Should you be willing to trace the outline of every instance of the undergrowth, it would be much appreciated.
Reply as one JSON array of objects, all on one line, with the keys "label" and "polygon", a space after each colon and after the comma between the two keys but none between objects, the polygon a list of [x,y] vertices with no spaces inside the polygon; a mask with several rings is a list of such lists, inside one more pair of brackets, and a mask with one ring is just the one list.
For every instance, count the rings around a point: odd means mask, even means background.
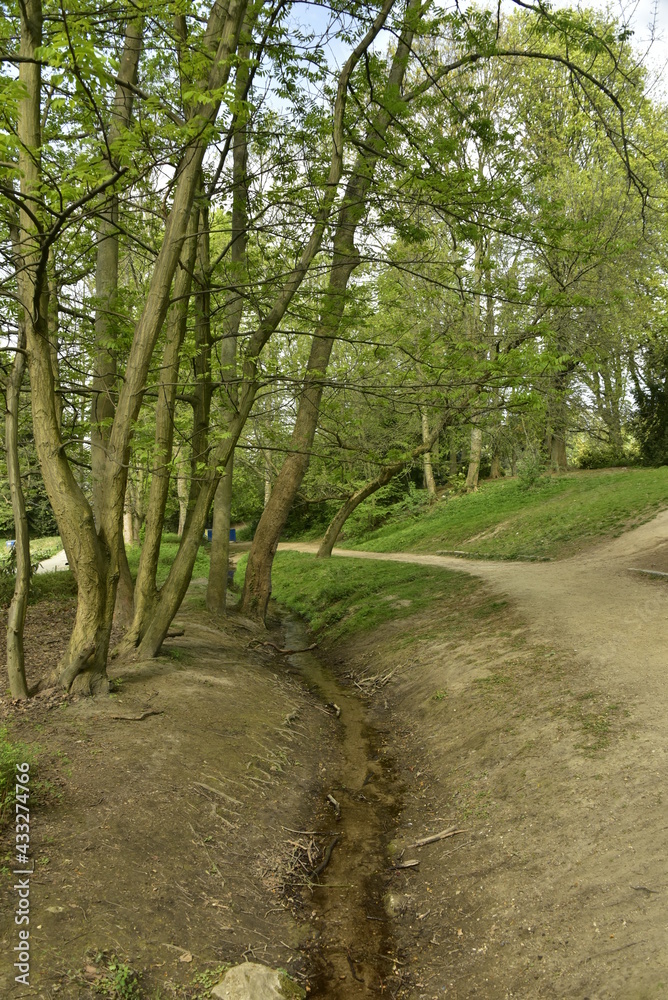
[{"label": "undergrowth", "polygon": [[17,765],[27,763],[31,765],[30,776],[30,787],[32,792],[35,787],[33,783],[35,759],[35,749],[22,742],[10,740],[6,727],[0,727],[0,829],[4,828],[11,821],[13,808],[16,801],[16,774]]}]

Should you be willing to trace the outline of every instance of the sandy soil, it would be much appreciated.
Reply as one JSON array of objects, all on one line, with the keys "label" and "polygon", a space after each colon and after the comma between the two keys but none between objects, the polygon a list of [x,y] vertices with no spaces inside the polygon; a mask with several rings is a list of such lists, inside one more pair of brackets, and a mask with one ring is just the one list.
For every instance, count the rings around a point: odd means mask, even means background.
[{"label": "sandy soil", "polygon": [[[638,1000],[668,996],[668,827],[664,799],[668,757],[668,580],[631,571],[642,567],[668,572],[668,512],[637,529],[574,558],[552,563],[487,562],[426,555],[335,551],[338,555],[414,562],[467,571],[483,580],[481,615],[476,621],[475,600],[460,608],[444,607],[382,628],[336,651],[336,657],[363,676],[393,673],[376,702],[376,713],[391,713],[401,759],[414,762],[403,770],[408,788],[398,847],[453,824],[469,833],[408,854],[421,860],[420,866],[403,877],[407,911],[395,924],[405,963],[416,968],[410,997],[563,998]],[[495,606],[494,615],[484,616],[484,601]]]}]

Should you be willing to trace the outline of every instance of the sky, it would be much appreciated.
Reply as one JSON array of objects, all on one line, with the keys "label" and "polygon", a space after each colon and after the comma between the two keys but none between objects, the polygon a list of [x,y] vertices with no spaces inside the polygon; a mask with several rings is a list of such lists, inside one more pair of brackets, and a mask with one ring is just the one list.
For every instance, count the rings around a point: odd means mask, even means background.
[{"label": "sky", "polygon": [[636,0],[632,3],[627,0],[580,0],[580,4],[563,0],[553,0],[554,7],[580,6],[601,9],[608,9],[621,20],[627,22],[634,32],[633,47],[640,54],[645,55],[645,61],[652,77],[656,78],[657,86],[668,94],[668,0]]}]

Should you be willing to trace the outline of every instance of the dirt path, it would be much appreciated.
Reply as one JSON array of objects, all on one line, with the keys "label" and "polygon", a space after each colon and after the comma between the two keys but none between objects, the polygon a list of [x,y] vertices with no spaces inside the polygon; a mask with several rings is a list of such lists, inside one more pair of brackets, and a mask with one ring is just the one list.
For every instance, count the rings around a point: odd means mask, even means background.
[{"label": "dirt path", "polygon": [[[668,827],[663,799],[668,769],[668,579],[631,572],[639,568],[668,573],[668,511],[649,523],[569,560],[545,563],[492,562],[407,553],[377,553],[335,550],[336,556],[418,563],[471,573],[484,581],[487,600],[504,593],[511,603],[476,626],[465,608],[440,607],[413,619],[394,622],[338,650],[349,665],[363,671],[365,659],[397,673],[383,695],[395,719],[400,751],[413,756],[400,841],[407,841],[411,824],[427,834],[462,816],[472,838],[451,858],[437,847],[423,853],[419,875],[405,878],[406,911],[396,935],[418,970],[414,997],[554,998],[589,1000],[649,1000],[668,996]],[[284,545],[286,549],[314,550],[314,545]]]},{"label": "dirt path", "polygon": [[[377,553],[334,548],[333,556],[409,562],[469,572],[513,598],[527,617],[535,637],[568,650],[588,665],[590,676],[597,672],[602,683],[618,685],[628,696],[639,699],[638,709],[648,726],[663,737],[668,753],[668,686],[665,681],[668,664],[668,582],[629,570],[643,568],[668,572],[668,510],[651,521],[617,539],[572,558],[561,561],[536,563],[476,560],[411,553]],[[288,543],[278,548],[315,553],[316,544]]]}]

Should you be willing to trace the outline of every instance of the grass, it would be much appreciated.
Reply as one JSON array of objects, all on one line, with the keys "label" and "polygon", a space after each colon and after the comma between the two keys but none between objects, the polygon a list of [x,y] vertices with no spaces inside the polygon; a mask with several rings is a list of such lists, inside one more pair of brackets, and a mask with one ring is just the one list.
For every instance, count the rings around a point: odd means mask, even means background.
[{"label": "grass", "polygon": [[[167,533],[162,536],[157,573],[157,582],[160,586],[166,579],[179,547],[180,540],[177,534]],[[193,570],[192,578],[208,577],[209,567],[209,557],[210,545],[203,540],[201,544]],[[137,545],[126,546],[129,566],[133,577],[136,577],[141,551],[141,546]]]},{"label": "grass", "polygon": [[[324,634],[331,641],[340,640],[360,631],[376,627],[384,622],[410,616],[437,601],[465,595],[476,590],[479,585],[474,579],[464,574],[433,567],[373,562],[368,560],[346,559],[317,560],[313,556],[281,551],[276,557],[272,573],[272,596],[284,606],[305,618],[316,633]],[[239,563],[237,579],[243,579],[246,562],[246,556]]]},{"label": "grass", "polygon": [[624,530],[647,520],[668,506],[668,466],[654,469],[605,470],[543,477],[530,489],[515,479],[484,482],[476,493],[450,497],[440,501],[426,514],[395,520],[370,534],[365,540],[350,547],[373,551],[462,551],[473,556],[501,559],[551,559],[566,556],[600,540],[621,534]]},{"label": "grass", "polygon": [[33,778],[34,774],[35,754],[34,749],[19,741],[10,741],[6,727],[1,727],[0,732],[0,829],[7,825],[13,817],[13,809],[16,799],[16,774],[17,765],[28,763],[30,767],[30,790],[34,790]]}]

